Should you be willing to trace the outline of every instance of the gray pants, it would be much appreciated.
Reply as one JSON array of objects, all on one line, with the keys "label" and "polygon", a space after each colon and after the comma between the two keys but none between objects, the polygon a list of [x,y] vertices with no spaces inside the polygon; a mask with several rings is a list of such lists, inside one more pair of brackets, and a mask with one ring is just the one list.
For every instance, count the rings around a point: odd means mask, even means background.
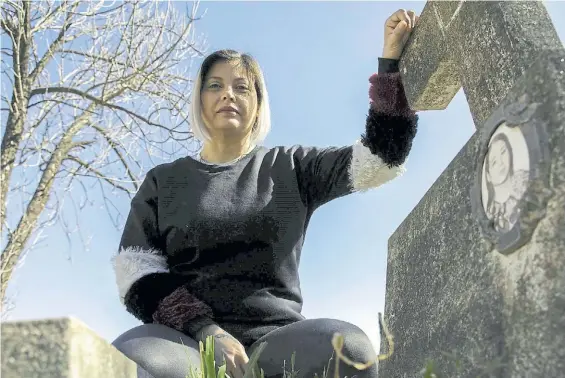
[{"label": "gray pants", "polygon": [[[259,367],[263,369],[266,377],[282,377],[283,365],[290,372],[290,358],[295,351],[295,369],[299,377],[313,378],[315,373],[321,378],[325,366],[330,368],[328,377],[333,378],[335,363],[335,355],[330,364],[333,352],[331,340],[335,332],[341,333],[345,340],[343,351],[344,355],[357,362],[365,362],[376,359],[374,348],[365,333],[359,328],[347,322],[329,319],[308,319],[284,326],[268,333],[247,349],[248,355],[252,353],[255,347],[266,341],[267,345],[259,359]],[[154,378],[186,378],[190,364],[199,370],[200,362],[198,344],[192,339],[173,329],[158,324],[145,324],[132,329],[121,335],[113,342],[114,346]],[[339,377],[378,377],[376,364],[364,371],[359,371],[340,362]],[[139,378],[148,376],[140,371]]]}]

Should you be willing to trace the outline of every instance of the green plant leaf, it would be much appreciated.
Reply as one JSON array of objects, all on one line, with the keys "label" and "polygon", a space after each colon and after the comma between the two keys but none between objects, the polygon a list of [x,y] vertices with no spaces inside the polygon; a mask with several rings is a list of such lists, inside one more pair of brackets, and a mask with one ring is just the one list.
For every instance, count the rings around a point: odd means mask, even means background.
[{"label": "green plant leaf", "polygon": [[208,336],[206,340],[206,355],[205,359],[206,365],[206,371],[205,378],[216,378],[215,363],[215,359],[214,336]]},{"label": "green plant leaf", "polygon": [[226,378],[226,364],[221,365],[218,370],[217,378]]},{"label": "green plant leaf", "polygon": [[202,377],[206,377],[206,371],[205,354],[204,345],[202,341],[200,341],[199,344],[200,355],[201,371],[201,375]]},{"label": "green plant leaf", "polygon": [[249,363],[248,361],[246,372],[245,370],[244,378],[257,378],[261,377],[264,373],[259,369],[258,364],[258,360],[260,355],[263,351],[267,345],[267,342],[262,342],[253,352],[249,358]]}]

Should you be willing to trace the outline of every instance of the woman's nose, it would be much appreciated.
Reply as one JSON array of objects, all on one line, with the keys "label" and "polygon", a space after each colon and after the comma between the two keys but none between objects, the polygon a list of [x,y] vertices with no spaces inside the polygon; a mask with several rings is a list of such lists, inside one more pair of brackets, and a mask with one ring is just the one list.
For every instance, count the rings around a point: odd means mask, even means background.
[{"label": "woman's nose", "polygon": [[226,90],[223,95],[223,99],[235,99],[234,93],[232,88],[229,85],[226,89]]}]

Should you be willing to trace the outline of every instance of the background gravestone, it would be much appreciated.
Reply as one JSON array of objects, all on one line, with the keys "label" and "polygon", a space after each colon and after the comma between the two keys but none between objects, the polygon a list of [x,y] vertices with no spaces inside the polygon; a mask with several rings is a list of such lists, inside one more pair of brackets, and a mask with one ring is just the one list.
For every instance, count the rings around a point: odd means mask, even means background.
[{"label": "background gravestone", "polygon": [[[478,130],[467,143],[389,240],[385,320],[394,339],[394,355],[379,364],[379,374],[388,378],[417,376],[429,359],[444,377],[474,377],[481,376],[508,377],[561,377],[565,369],[565,139],[565,53],[541,2],[428,2],[401,62],[401,70],[409,101],[418,110],[443,109],[462,85]],[[502,196],[486,186],[497,186],[509,172],[508,163],[513,164],[515,199],[511,206],[505,205],[506,215],[501,219],[493,214],[490,198]],[[382,336],[381,353],[387,352],[387,343]],[[499,189],[506,202],[510,189]]]},{"label": "background gravestone", "polygon": [[142,369],[82,323],[72,318],[57,319],[3,323],[1,327],[1,368],[0,377],[5,378],[153,378]]}]

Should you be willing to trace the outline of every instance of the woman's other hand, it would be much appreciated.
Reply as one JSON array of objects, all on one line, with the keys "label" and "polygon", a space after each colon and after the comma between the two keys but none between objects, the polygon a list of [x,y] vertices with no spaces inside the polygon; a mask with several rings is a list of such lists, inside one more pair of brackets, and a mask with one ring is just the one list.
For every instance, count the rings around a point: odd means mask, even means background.
[{"label": "woman's other hand", "polygon": [[198,341],[204,342],[208,336],[213,336],[214,338],[215,361],[217,366],[223,365],[225,359],[226,367],[226,372],[230,378],[243,378],[246,366],[249,360],[244,347],[239,341],[217,325],[211,325],[203,328],[199,333]]},{"label": "woman's other hand", "polygon": [[409,38],[419,18],[414,11],[410,10],[400,9],[393,14],[386,20],[384,30],[384,45],[382,57],[389,59],[400,59],[405,45]]}]

